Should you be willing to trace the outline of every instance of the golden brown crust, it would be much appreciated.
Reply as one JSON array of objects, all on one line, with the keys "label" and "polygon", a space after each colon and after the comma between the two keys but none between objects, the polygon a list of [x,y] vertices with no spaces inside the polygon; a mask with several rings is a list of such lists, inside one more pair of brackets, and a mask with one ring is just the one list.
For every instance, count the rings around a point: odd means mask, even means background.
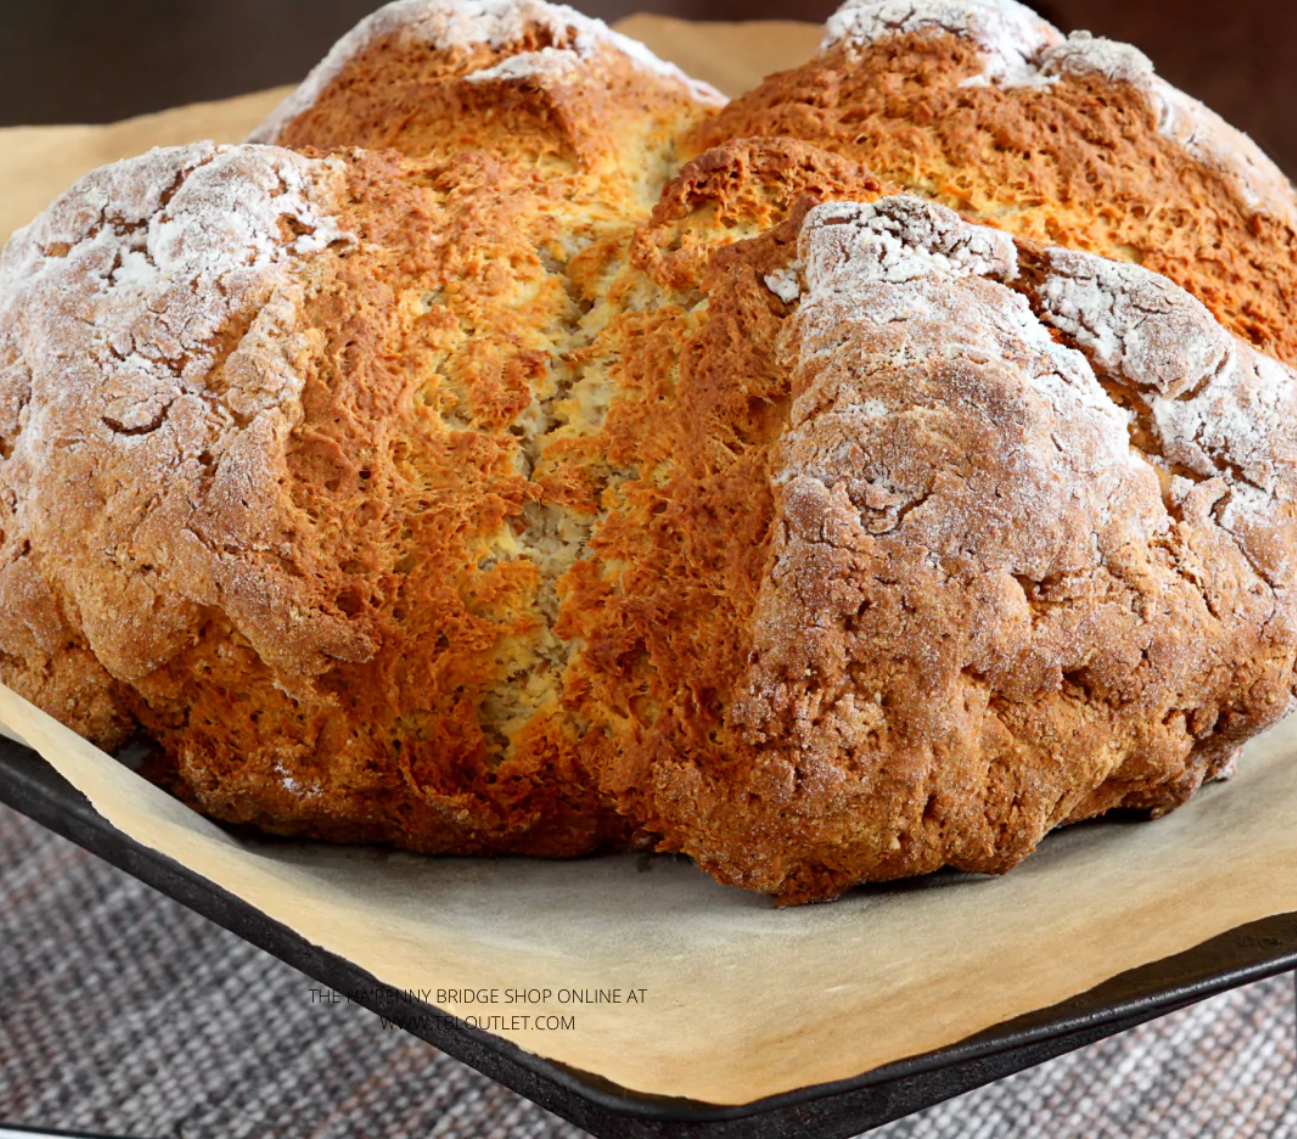
[{"label": "golden brown crust", "polygon": [[[84,182],[46,215],[45,230],[15,242],[10,334],[18,370],[38,369],[38,404],[63,433],[97,432],[97,451],[63,457],[58,486],[97,480],[113,487],[82,502],[80,516],[13,533],[13,543],[36,536],[42,573],[28,576],[58,603],[80,609],[63,637],[85,635],[105,670],[63,684],[93,711],[65,719],[107,744],[135,719],[169,752],[175,788],[210,814],[287,833],[392,841],[418,849],[571,855],[622,838],[628,825],[598,796],[555,698],[567,648],[553,636],[553,580],[575,553],[557,540],[590,512],[564,462],[536,472],[538,438],[569,415],[563,399],[579,375],[583,280],[594,289],[655,196],[673,130],[706,110],[697,88],[598,41],[554,86],[514,83],[520,101],[582,131],[583,146],[511,146],[496,100],[459,101],[453,119],[463,137],[438,130],[435,151],[406,159],[391,151],[292,152],[254,147],[161,152]],[[200,296],[203,325],[162,368],[122,395],[132,417],[102,407],[102,387],[72,385],[83,407],[60,403],[58,361],[45,350],[92,304],[154,355],[163,335],[131,314],[155,308],[164,327],[186,318],[189,294]],[[78,661],[49,635],[5,678],[55,709],[49,685]],[[404,83],[399,35],[378,38],[340,78],[344,97],[354,96],[377,58]],[[128,562],[112,537],[107,557],[78,549],[79,567],[61,565],[56,529],[126,535],[133,544]],[[207,227],[225,240],[136,283],[136,258],[154,264],[174,232],[182,245]],[[469,53],[483,67],[548,47],[533,21],[517,39]],[[208,187],[233,173],[266,191],[234,226],[224,212],[247,206]],[[10,573],[20,619],[4,651],[22,651],[40,608]],[[105,201],[139,202],[105,252],[95,211]],[[29,517],[41,507],[39,483],[17,462],[6,469]],[[420,57],[429,76],[462,69],[461,51],[426,51]],[[110,373],[131,348],[71,345]],[[310,117],[286,124],[297,140],[335,144]],[[175,423],[183,401],[206,401],[204,414]],[[226,288],[245,261],[255,266],[240,292]],[[75,264],[62,278],[50,240]],[[282,192],[294,178],[311,186],[303,196]],[[28,427],[18,446],[43,456]],[[316,103],[326,121],[336,84]],[[96,624],[86,588],[107,616]],[[535,122],[521,138],[545,141]],[[29,399],[17,381],[5,395]]]},{"label": "golden brown crust", "polygon": [[[688,852],[720,879],[798,902],[945,865],[996,872],[1014,865],[1051,827],[1120,806],[1167,811],[1225,768],[1241,742],[1287,710],[1294,680],[1292,374],[1225,331],[1286,355],[1291,240],[1279,187],[1222,126],[1234,165],[1154,119],[1170,97],[1127,55],[1062,37],[1002,0],[915,0],[894,28],[865,0],[836,25],[873,29],[715,114],[703,91],[559,7],[403,0],[352,35],[260,136],[292,145],[166,150],[93,174],[9,245],[0,275],[0,677],[91,738],[112,746],[138,723],[163,745],[174,790],[211,815],[281,833],[451,852],[567,855],[628,843]],[[916,190],[1020,235],[979,227],[903,191]],[[697,155],[676,167],[685,134]]]},{"label": "golden brown crust", "polygon": [[[1288,710],[1293,680],[1291,561],[1294,503],[1291,448],[1281,426],[1297,396],[1289,373],[1225,335],[1204,310],[1161,278],[1080,254],[1039,254],[912,198],[814,210],[802,231],[803,295],[782,346],[796,398],[770,467],[775,516],[771,560],[756,603],[752,656],[725,718],[736,739],[721,763],[699,752],[661,757],[653,776],[664,828],[719,877],[797,901],[834,895],[854,880],[907,876],[947,865],[988,873],[1010,869],[1054,826],[1122,806],[1170,810],[1226,765],[1241,741]],[[1160,445],[1148,453],[1131,447],[1125,418],[1079,352],[1057,345],[1050,328],[1091,349],[1101,378],[1136,394],[1143,429]],[[1148,361],[1178,385],[1160,395]]]},{"label": "golden brown crust", "polygon": [[977,42],[951,31],[931,27],[887,36],[856,47],[841,41],[800,68],[776,74],[698,126],[687,141],[686,152],[697,153],[736,137],[792,137],[856,160],[887,181],[1026,238],[1136,262],[1175,281],[1200,298],[1229,330],[1289,363],[1297,361],[1297,338],[1288,315],[1296,303],[1297,260],[1292,191],[1276,170],[1266,174],[1266,196],[1259,202],[1228,165],[1206,160],[1160,126],[1159,108],[1144,85],[1094,69],[1061,69],[1047,82],[1012,84],[983,80],[987,53]]},{"label": "golden brown crust", "polygon": [[541,180],[484,155],[440,166],[407,163],[392,155],[357,152],[350,156],[336,223],[359,240],[360,253],[315,266],[303,319],[324,334],[301,392],[302,421],[288,444],[281,506],[301,520],[292,539],[293,568],[354,622],[374,628],[378,649],[365,660],[338,663],[310,685],[274,674],[217,621],[187,650],[138,685],[140,718],[173,753],[182,779],[203,807],[230,819],[334,838],[385,839],[418,849],[578,854],[623,829],[611,811],[594,803],[586,776],[561,747],[564,726],[530,725],[532,746],[502,758],[480,717],[484,695],[499,682],[500,652],[512,639],[528,639],[543,622],[533,606],[541,577],[534,562],[523,557],[482,568],[542,494],[524,475],[523,442],[510,431],[544,385],[572,304],[560,275],[546,270],[540,257],[570,185]]},{"label": "golden brown crust", "polygon": [[652,56],[646,48],[563,6],[525,0],[469,6],[456,0],[400,0],[361,23],[248,141],[287,146],[393,148],[411,156],[451,156],[466,150],[487,150],[496,155],[544,164],[555,159],[578,161],[586,165],[617,164],[635,156],[627,137],[680,129],[682,108],[696,113],[725,102],[721,95]]}]

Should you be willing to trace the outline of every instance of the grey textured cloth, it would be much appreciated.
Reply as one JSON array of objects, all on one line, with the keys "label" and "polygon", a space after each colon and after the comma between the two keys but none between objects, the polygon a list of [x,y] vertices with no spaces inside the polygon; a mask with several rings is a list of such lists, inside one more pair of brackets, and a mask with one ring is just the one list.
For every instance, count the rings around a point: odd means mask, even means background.
[{"label": "grey textured cloth", "polygon": [[[0,1122],[161,1139],[333,1139],[446,1136],[476,1139],[585,1134],[411,1036],[383,1028],[377,1017],[357,1006],[312,1004],[309,990],[319,984],[10,810],[0,807]],[[874,1131],[875,1139],[1000,1138],[1013,1136],[1148,1139],[1297,1136],[1293,981],[1287,976],[1248,986]]]}]

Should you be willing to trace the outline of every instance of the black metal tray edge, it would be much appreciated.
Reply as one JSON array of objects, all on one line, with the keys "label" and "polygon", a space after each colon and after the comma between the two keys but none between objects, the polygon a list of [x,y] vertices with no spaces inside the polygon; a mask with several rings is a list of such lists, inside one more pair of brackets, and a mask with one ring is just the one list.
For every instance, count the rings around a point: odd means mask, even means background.
[{"label": "black metal tray edge", "polygon": [[323,949],[169,857],[142,846],[112,826],[36,752],[0,737],[0,800],[191,909],[551,1111],[606,1139],[767,1139],[772,1136],[813,1134],[828,1139],[860,1133],[1226,990],[1297,967],[1297,913],[1280,915],[1245,925],[1177,955],[1131,970],[1068,1000],[990,1028],[953,1045],[853,1076],[733,1106],[636,1093],[594,1074],[531,1054],[505,1039],[454,1021],[454,1017],[389,987],[349,961]]}]

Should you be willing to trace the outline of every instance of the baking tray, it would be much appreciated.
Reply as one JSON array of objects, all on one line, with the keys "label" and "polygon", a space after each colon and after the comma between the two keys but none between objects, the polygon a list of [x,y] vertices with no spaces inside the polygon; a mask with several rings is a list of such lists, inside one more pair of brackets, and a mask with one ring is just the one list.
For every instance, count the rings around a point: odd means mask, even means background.
[{"label": "baking tray", "polygon": [[717,1106],[684,1099],[642,1095],[596,1076],[531,1054],[510,1042],[472,1027],[383,983],[345,959],[325,951],[188,868],[124,835],[94,811],[87,799],[33,751],[0,737],[0,800],[305,973],[601,1139],[777,1139],[808,1136],[831,1139],[855,1135],[1236,986],[1297,968],[1297,914],[1283,914],[1242,926],[1183,953],[1131,970],[1064,1002],[992,1027],[953,1045],[842,1080],[804,1088],[738,1106]]}]

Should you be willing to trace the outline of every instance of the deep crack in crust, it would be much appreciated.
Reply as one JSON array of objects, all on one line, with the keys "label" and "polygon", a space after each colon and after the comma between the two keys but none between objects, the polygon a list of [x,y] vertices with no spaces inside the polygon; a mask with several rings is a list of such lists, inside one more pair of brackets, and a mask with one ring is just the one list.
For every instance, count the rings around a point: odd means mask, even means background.
[{"label": "deep crack in crust", "polygon": [[[1134,49],[1060,35],[1015,5],[989,0],[859,3],[834,18],[822,57],[717,113],[711,94],[565,8],[403,0],[360,26],[256,137],[296,147],[180,148],[95,173],[10,244],[0,274],[0,677],[107,746],[140,723],[164,744],[175,790],[210,814],[269,830],[438,851],[562,855],[629,843],[687,851],[718,878],[798,902],[941,866],[1007,870],[1053,826],[1124,805],[1164,812],[1226,768],[1241,742],[1287,710],[1292,686],[1292,374],[1212,319],[1284,357],[1291,191],[1224,126],[1154,79]],[[1152,210],[1139,171],[1175,174],[1177,219]],[[1023,236],[984,228],[900,191],[917,189]],[[1148,266],[1158,254],[1206,306]],[[678,139],[709,147],[680,166]]]}]

